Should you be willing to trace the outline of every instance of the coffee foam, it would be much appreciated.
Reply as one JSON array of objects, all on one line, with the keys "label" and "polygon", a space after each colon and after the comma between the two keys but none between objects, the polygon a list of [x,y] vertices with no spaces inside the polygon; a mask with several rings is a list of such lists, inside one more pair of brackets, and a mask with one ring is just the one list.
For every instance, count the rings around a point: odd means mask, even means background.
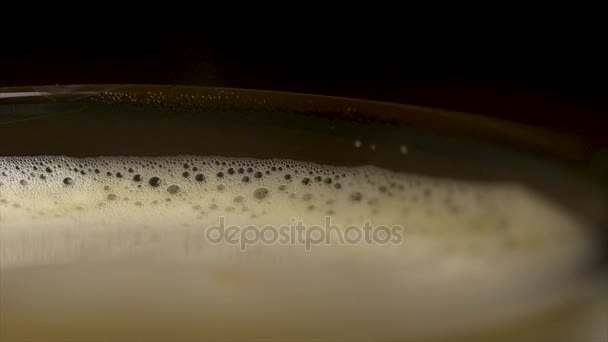
[{"label": "coffee foam", "polygon": [[[121,157],[77,158],[44,156],[40,157],[0,157],[0,269],[7,274],[11,269],[99,265],[98,270],[128,268],[131,273],[151,274],[150,269],[184,269],[189,282],[199,282],[201,292],[190,290],[195,298],[209,298],[223,292],[212,285],[216,283],[244,295],[261,296],[264,291],[275,291],[286,296],[297,293],[323,296],[326,310],[335,302],[335,314],[343,315],[351,300],[376,288],[377,302],[366,304],[371,312],[389,304],[386,300],[404,298],[422,314],[450,297],[456,307],[471,306],[473,296],[481,301],[499,298],[506,302],[517,293],[541,291],[556,280],[571,276],[591,255],[590,243],[583,222],[556,204],[520,184],[464,181],[395,172],[371,166],[351,167],[328,166],[300,161],[188,156],[168,157]],[[328,216],[341,229],[369,221],[372,225],[399,226],[405,230],[400,244],[317,245],[307,252],[302,246],[255,244],[246,251],[225,243],[214,244],[205,240],[205,229],[218,223],[221,216],[231,225],[287,225],[296,220],[308,225],[323,225]],[[134,292],[145,293],[145,284],[132,284]],[[317,308],[303,303],[302,312],[314,313]],[[192,276],[193,267],[197,269],[199,278]],[[287,319],[277,312],[275,319]]]}]

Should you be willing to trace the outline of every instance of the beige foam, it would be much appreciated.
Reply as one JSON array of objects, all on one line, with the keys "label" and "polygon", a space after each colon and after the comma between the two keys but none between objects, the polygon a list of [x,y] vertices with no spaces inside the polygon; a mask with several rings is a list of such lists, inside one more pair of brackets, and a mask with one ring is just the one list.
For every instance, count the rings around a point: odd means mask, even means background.
[{"label": "beige foam", "polygon": [[[138,321],[158,324],[157,319],[195,335],[228,336],[224,330],[192,328],[194,317],[228,327],[231,319],[240,322],[260,321],[245,330],[249,335],[272,338],[334,336],[399,336],[406,331],[413,336],[425,336],[430,330],[421,323],[432,317],[448,331],[484,322],[506,320],[532,311],[534,299],[560,281],[569,278],[592,254],[583,222],[554,203],[519,184],[469,182],[398,173],[370,166],[346,168],[286,160],[265,160],[184,156],[160,158],[110,157],[79,159],[64,157],[0,157],[0,271],[11,290],[1,298],[14,304],[11,322],[31,317],[63,324],[70,314],[93,315],[92,306],[108,321],[103,332],[127,319],[112,301],[145,306]],[[206,242],[205,229],[218,223],[222,216],[229,225],[289,225],[294,219],[308,225],[323,225],[328,216],[333,224],[342,227],[365,224],[404,227],[403,239],[397,244],[315,245],[307,252],[302,245],[256,244],[241,252],[239,246]],[[71,304],[59,316],[48,309],[69,298],[61,287],[77,287],[80,304]],[[45,293],[36,307],[38,315],[22,309],[26,296]],[[162,336],[162,324],[150,330],[150,336]],[[28,285],[20,290],[15,279],[23,278]],[[488,305],[498,305],[502,310],[488,310]],[[98,331],[90,327],[80,333]]]}]

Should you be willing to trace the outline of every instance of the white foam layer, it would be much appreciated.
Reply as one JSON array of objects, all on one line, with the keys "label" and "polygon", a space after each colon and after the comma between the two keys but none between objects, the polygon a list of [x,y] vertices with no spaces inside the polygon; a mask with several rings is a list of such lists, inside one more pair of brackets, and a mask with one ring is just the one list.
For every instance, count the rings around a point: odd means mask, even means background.
[{"label": "white foam layer", "polygon": [[[299,327],[294,317],[307,317],[312,338],[333,332],[342,335],[345,326],[356,337],[367,331],[398,337],[400,330],[426,332],[421,323],[431,315],[447,327],[462,327],[464,323],[480,322],[479,314],[490,303],[504,306],[504,310],[483,314],[485,320],[511,315],[529,305],[523,300],[548,289],[558,279],[567,279],[591,254],[583,223],[558,206],[519,184],[468,182],[397,173],[369,166],[347,168],[284,160],[263,160],[182,156],[162,158],[110,157],[80,159],[63,157],[0,157],[0,271],[6,277],[37,268],[34,278],[47,275],[47,290],[93,278],[99,282],[79,289],[91,294],[80,299],[84,303],[95,303],[94,288],[113,299],[161,301],[150,305],[161,311],[168,292],[186,301],[197,301],[202,306],[171,307],[176,313],[206,317],[219,310],[243,321],[262,314],[264,323],[281,322],[287,330]],[[222,216],[228,225],[281,226],[301,221],[306,225],[324,225],[328,217],[340,229],[369,222],[374,226],[404,227],[402,239],[396,244],[318,244],[308,251],[300,244],[256,244],[243,251],[236,245],[206,241],[205,230],[219,222]],[[327,325],[317,316],[325,313],[342,317],[335,325]],[[150,281],[164,283],[168,290],[162,295],[149,287]],[[227,310],[221,296],[240,298]],[[101,312],[118,318],[113,307]],[[395,321],[396,317],[407,317],[408,322]],[[368,322],[368,331],[356,329]],[[376,318],[366,322],[366,312]],[[86,274],[94,264],[94,275]],[[72,312],[87,311],[82,306]],[[445,318],[436,313],[445,310]]]}]

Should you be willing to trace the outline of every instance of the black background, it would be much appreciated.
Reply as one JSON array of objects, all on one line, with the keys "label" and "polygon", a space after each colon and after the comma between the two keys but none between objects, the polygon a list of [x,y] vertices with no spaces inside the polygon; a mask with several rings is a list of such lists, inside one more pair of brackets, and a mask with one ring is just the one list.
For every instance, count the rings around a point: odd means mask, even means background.
[{"label": "black background", "polygon": [[607,68],[601,31],[579,29],[574,31],[571,24],[514,34],[512,29],[486,31],[482,26],[465,29],[443,27],[431,33],[418,29],[392,27],[389,31],[346,28],[321,32],[283,32],[280,27],[267,30],[243,30],[233,33],[216,30],[195,30],[184,28],[146,30],[113,33],[89,31],[82,35],[50,35],[38,34],[33,37],[5,35],[0,62],[0,86],[59,84],[112,83],[176,84],[249,88],[330,95],[387,101],[449,109],[502,118],[540,126],[581,137],[593,143],[608,147],[608,136],[605,132]]}]

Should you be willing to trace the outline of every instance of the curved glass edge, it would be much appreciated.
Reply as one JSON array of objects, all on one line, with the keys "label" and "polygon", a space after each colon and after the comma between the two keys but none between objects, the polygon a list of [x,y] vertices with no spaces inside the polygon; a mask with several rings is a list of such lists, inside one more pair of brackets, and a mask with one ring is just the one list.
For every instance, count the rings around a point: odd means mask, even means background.
[{"label": "curved glass edge", "polygon": [[608,166],[608,156],[603,150],[600,154],[597,149],[578,138],[518,123],[466,113],[401,104],[327,96],[269,91],[228,88],[164,85],[139,85],[101,84],[99,85],[65,85],[0,88],[0,105],[34,103],[86,103],[129,104],[139,106],[166,107],[171,109],[204,112],[210,110],[226,110],[250,112],[283,112],[332,119],[340,119],[368,124],[372,123],[385,124],[400,127],[409,127],[429,130],[438,133],[482,142],[505,145],[561,160],[586,164],[601,159]]}]

